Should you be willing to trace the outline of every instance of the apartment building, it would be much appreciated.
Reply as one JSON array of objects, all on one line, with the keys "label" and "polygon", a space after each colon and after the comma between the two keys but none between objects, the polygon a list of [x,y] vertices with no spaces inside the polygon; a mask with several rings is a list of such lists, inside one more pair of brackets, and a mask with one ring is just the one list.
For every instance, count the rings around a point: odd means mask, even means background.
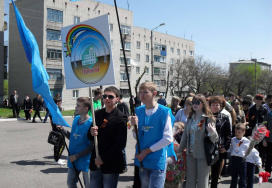
[{"label": "apartment building", "polygon": [[[70,75],[65,75],[63,62],[63,58],[60,28],[70,25],[78,23],[101,15],[108,14],[109,18],[109,27],[111,38],[112,55],[113,59],[115,76],[116,87],[119,88],[125,99],[128,98],[129,92],[127,78],[125,71],[124,59],[121,45],[118,25],[114,6],[91,0],[83,0],[74,2],[67,0],[17,0],[16,5],[21,13],[26,25],[31,31],[35,37],[39,46],[41,58],[50,78],[49,83],[51,94],[61,93],[64,109],[74,109],[77,98],[83,96],[89,96],[89,88],[84,88],[67,90],[65,84],[65,77]],[[143,72],[146,66],[146,72],[140,82],[151,81],[152,72],[151,67],[151,30],[133,26],[133,12],[131,11],[119,8],[118,10],[126,57],[129,67],[129,73],[133,95],[135,95],[135,88],[136,81]],[[166,73],[169,67],[168,65],[177,59],[181,59],[187,57],[194,57],[194,42],[173,36],[157,32],[153,32],[154,58],[154,81],[157,85],[160,92],[165,92],[166,88]],[[17,90],[22,97],[25,93],[29,93],[32,99],[36,95],[32,90],[31,71],[21,43],[19,35],[12,5],[11,4],[10,11],[9,40],[9,91]]]}]

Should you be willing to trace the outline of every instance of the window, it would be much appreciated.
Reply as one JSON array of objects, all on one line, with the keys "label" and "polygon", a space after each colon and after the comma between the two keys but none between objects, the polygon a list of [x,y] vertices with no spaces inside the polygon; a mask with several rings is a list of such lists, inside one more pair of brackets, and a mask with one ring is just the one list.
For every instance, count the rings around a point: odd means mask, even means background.
[{"label": "window", "polygon": [[140,59],[140,54],[136,54],[136,61],[138,61],[139,63]]},{"label": "window", "polygon": [[160,69],[160,74],[165,75],[166,75],[166,69]]},{"label": "window", "polygon": [[146,50],[149,50],[149,43],[146,43]]},{"label": "window", "polygon": [[109,24],[110,31],[112,32],[113,30],[113,24]]},{"label": "window", "polygon": [[137,49],[140,49],[140,41],[137,41]]},{"label": "window", "polygon": [[160,85],[162,86],[166,86],[166,80],[161,80]]},{"label": "window", "polygon": [[161,62],[162,63],[166,63],[166,57],[163,57],[162,55],[160,63]]},{"label": "window", "polygon": [[57,89],[59,88],[56,89],[55,87],[54,89],[50,89],[50,93],[52,97],[53,95],[53,97],[57,95],[56,94],[60,93],[61,98],[62,96],[62,89]]},{"label": "window", "polygon": [[160,68],[154,68],[154,74],[156,75],[160,74]]},{"label": "window", "polygon": [[160,80],[154,80],[154,83],[158,86],[160,86]]},{"label": "window", "polygon": [[[120,57],[120,59],[121,65],[125,65],[124,58],[125,57]],[[130,58],[126,58],[127,64],[129,67],[131,65],[130,60]]]},{"label": "window", "polygon": [[174,53],[174,48],[170,47],[172,48],[170,49],[172,54]]},{"label": "window", "polygon": [[47,29],[47,40],[59,40],[60,42],[61,38],[61,31],[55,30]]},{"label": "window", "polygon": [[47,68],[46,70],[49,76],[49,80],[62,80],[62,70],[61,69],[57,69]]},{"label": "window", "polygon": [[80,17],[74,16],[74,24],[76,24],[80,22]]},{"label": "window", "polygon": [[[123,81],[127,81],[128,80],[127,77],[126,73],[120,73],[120,80]],[[130,77],[130,74],[129,75]]]},{"label": "window", "polygon": [[172,57],[170,60],[170,64],[173,64],[174,63],[174,59]]},{"label": "window", "polygon": [[149,68],[144,69],[146,70],[145,74],[149,74]]},{"label": "window", "polygon": [[190,56],[193,56],[194,54],[194,52],[192,51],[190,51]]},{"label": "window", "polygon": [[177,49],[177,54],[180,55],[180,49]]},{"label": "window", "polygon": [[47,11],[47,20],[58,22],[63,22],[63,12],[61,11],[48,8]]},{"label": "window", "polygon": [[149,62],[149,55],[146,55],[146,62]]},{"label": "window", "polygon": [[121,26],[121,30],[122,34],[126,34],[131,35],[131,27],[130,26],[122,25]]},{"label": "window", "polygon": [[79,90],[73,90],[73,98],[78,98],[79,96]]},{"label": "window", "polygon": [[130,95],[129,89],[120,89],[120,93],[124,96],[122,97],[129,97]]},{"label": "window", "polygon": [[140,67],[136,67],[136,74],[140,74]]},{"label": "window", "polygon": [[62,50],[52,49],[47,49],[47,58],[52,59],[62,59]]},{"label": "window", "polygon": [[[131,48],[131,43],[129,42],[124,42],[125,51],[126,50],[130,50]],[[121,45],[121,50],[122,48],[122,43]]]},{"label": "window", "polygon": [[186,50],[183,50],[183,55],[186,55]]},{"label": "window", "polygon": [[160,62],[161,58],[160,56],[154,56],[154,61],[156,62]]}]

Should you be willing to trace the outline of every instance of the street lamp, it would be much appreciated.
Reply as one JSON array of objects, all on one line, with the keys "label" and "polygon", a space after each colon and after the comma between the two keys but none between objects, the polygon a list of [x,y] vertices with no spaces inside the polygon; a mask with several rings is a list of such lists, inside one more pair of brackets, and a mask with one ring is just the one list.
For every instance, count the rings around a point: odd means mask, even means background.
[{"label": "street lamp", "polygon": [[156,27],[155,28],[151,30],[151,79],[153,83],[154,81],[154,62],[153,47],[153,30],[154,30],[161,26],[165,25],[165,23],[162,23]]},{"label": "street lamp", "polygon": [[[256,74],[257,70],[256,68],[257,60],[256,58],[251,60],[255,62],[255,94],[257,94],[258,93],[257,88],[257,72]],[[265,59],[263,58],[262,58],[260,59]]]}]

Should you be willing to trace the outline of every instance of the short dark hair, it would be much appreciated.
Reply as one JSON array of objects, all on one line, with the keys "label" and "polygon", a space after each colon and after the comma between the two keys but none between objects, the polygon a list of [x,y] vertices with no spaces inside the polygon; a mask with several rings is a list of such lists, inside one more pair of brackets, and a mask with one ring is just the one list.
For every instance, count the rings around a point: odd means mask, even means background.
[{"label": "short dark hair", "polygon": [[272,94],[268,94],[266,98],[267,99],[272,99]]},{"label": "short dark hair", "polygon": [[235,126],[235,130],[240,130],[245,131],[246,130],[246,126],[245,123],[239,123]]},{"label": "short dark hair", "polygon": [[77,102],[83,103],[83,106],[88,108],[89,111],[91,108],[90,98],[88,97],[79,97],[78,99],[77,97]]},{"label": "short dark hair", "polygon": [[229,92],[229,97],[235,96],[234,97],[236,96],[234,92]]},{"label": "short dark hair", "polygon": [[219,103],[222,109],[223,108],[227,105],[226,104],[225,99],[223,97],[219,96],[212,96],[211,98],[210,96],[209,103],[210,107],[212,103]]},{"label": "short dark hair", "polygon": [[102,94],[102,89],[98,88],[94,90],[94,96],[99,96],[97,95]]},{"label": "short dark hair", "polygon": [[242,101],[242,105],[247,105],[251,106],[252,102],[248,100],[243,99],[245,100]]},{"label": "short dark hair", "polygon": [[109,92],[114,92],[117,98],[118,97],[120,96],[119,90],[115,87],[113,86],[110,86],[106,88],[105,87],[104,92],[108,91]]},{"label": "short dark hair", "polygon": [[54,101],[57,105],[58,102],[62,102],[62,99],[60,98],[54,98]]},{"label": "short dark hair", "polygon": [[119,99],[122,99],[123,97],[123,95],[121,93],[119,96]]}]

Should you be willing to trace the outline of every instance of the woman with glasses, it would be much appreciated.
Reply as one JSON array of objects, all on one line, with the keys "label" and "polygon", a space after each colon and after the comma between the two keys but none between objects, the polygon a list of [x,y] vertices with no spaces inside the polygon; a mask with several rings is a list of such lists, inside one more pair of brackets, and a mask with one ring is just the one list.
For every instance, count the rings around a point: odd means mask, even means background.
[{"label": "woman with glasses", "polygon": [[219,159],[211,168],[211,188],[217,188],[218,182],[220,178],[221,171],[224,165],[224,163],[226,156],[226,151],[229,149],[231,140],[231,128],[228,116],[222,113],[221,114],[222,108],[226,106],[226,103],[223,97],[217,96],[212,96],[211,98],[210,96],[209,104],[214,117],[216,119],[216,123],[215,124],[217,133],[219,136],[219,140],[220,150]]},{"label": "woman with glasses", "polygon": [[214,142],[218,141],[218,135],[214,123],[214,119],[211,112],[208,104],[205,98],[202,94],[198,94],[193,97],[192,104],[193,108],[189,116],[186,124],[184,129],[184,133],[183,133],[178,151],[179,152],[183,151],[186,147],[186,187],[191,188],[208,188],[209,180],[209,173],[211,168],[212,167],[208,166],[204,147],[204,139],[206,135],[206,130],[211,141]]},{"label": "woman with glasses", "polygon": [[181,106],[179,104],[181,100],[179,97],[175,96],[173,96],[171,102],[171,108],[170,106],[173,115],[175,116],[177,113],[181,108]]}]

